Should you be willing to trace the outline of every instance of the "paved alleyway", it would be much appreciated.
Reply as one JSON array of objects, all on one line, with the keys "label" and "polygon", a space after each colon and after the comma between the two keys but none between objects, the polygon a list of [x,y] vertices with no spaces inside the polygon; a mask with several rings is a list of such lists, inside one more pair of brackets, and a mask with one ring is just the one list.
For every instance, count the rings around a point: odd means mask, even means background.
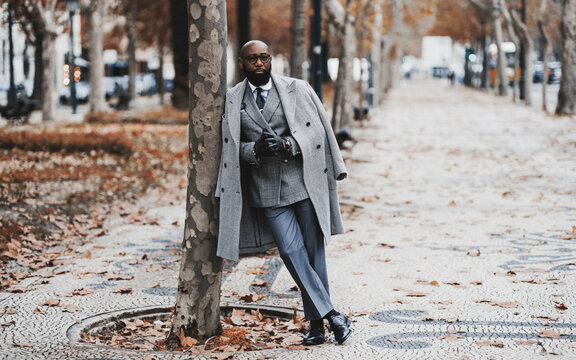
[{"label": "paved alleyway", "polygon": [[[359,144],[345,152],[350,176],[340,187],[347,234],[334,237],[328,248],[328,263],[334,302],[340,310],[352,314],[354,334],[343,347],[331,343],[301,351],[285,350],[238,354],[237,359],[256,359],[265,355],[283,359],[576,359],[576,119],[549,117],[532,108],[511,104],[508,100],[436,81],[400,83],[368,123],[354,131]],[[0,327],[0,358],[144,358],[143,353],[115,350],[70,342],[66,330],[89,317],[106,312],[148,306],[173,306],[179,259],[169,251],[180,244],[182,228],[170,225],[176,220],[183,224],[183,203],[170,208],[151,209],[148,215],[158,219],[158,225],[125,225],[83,249],[91,251],[92,257],[75,259],[56,268],[63,271],[50,278],[49,284],[40,276],[25,280],[31,291],[22,294],[0,293],[0,309],[18,310],[17,314],[1,316],[0,323],[14,321],[15,325]],[[243,295],[256,290],[249,285],[257,278],[274,284],[260,304],[289,307],[298,304],[292,281],[278,258],[242,258],[235,271],[225,274],[222,293]],[[32,313],[39,303],[79,288],[96,290],[92,295],[62,298],[64,303],[80,307],[78,312],[63,312],[61,308],[50,308],[42,315]],[[76,276],[96,269],[102,271],[109,269],[135,278],[120,285],[134,287],[132,294],[112,293],[117,286],[102,277]],[[129,263],[140,258],[148,253],[147,268],[160,263],[166,268],[151,273]],[[245,269],[267,265],[267,274],[247,275]],[[154,358],[186,358],[156,352]],[[239,302],[235,295],[223,297],[223,302]],[[16,347],[13,343],[26,343],[32,346]]]}]

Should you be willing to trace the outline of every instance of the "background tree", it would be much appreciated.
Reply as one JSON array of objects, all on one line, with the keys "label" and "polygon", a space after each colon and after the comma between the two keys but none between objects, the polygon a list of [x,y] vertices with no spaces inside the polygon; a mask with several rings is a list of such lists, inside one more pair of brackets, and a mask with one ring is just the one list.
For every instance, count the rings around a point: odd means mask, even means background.
[{"label": "background tree", "polygon": [[187,5],[187,0],[170,0],[170,16],[172,35],[172,47],[174,71],[175,73],[173,82],[172,101],[173,106],[180,109],[188,108],[188,30],[187,15],[189,11]]},{"label": "background tree", "polygon": [[293,77],[303,79],[303,70],[302,66],[305,60],[305,33],[306,17],[305,10],[306,0],[292,0],[292,43],[290,61],[290,75]]},{"label": "background tree", "polygon": [[42,97],[41,101],[42,105],[42,120],[47,121],[54,120],[54,96],[55,92],[54,87],[55,59],[56,55],[55,46],[55,40],[59,33],[58,26],[58,22],[59,14],[63,11],[63,7],[57,8],[57,0],[30,0],[27,4],[30,8],[30,13],[34,21],[38,22],[39,35],[42,39],[43,50],[42,53]]},{"label": "background tree", "polygon": [[525,80],[522,84],[525,96],[525,105],[532,105],[532,97],[530,89],[532,69],[533,69],[531,58],[531,53],[533,49],[533,41],[530,35],[528,28],[519,15],[514,4],[514,0],[510,1],[509,10],[511,17],[513,27],[524,49]]},{"label": "background tree", "polygon": [[382,92],[381,79],[381,65],[382,49],[382,33],[383,21],[382,12],[383,0],[373,0],[374,23],[372,30],[372,45],[371,49],[372,71],[372,100],[375,107],[381,104],[381,96]]},{"label": "background tree", "polygon": [[562,51],[561,55],[562,73],[560,88],[558,95],[558,101],[556,109],[556,114],[563,115],[576,113],[576,0],[564,0],[562,12],[562,23],[561,27],[562,39]]},{"label": "background tree", "polygon": [[103,26],[108,6],[108,0],[93,1],[89,0],[82,0],[80,3],[82,11],[86,18],[86,31],[88,39],[88,48],[90,64],[90,88],[89,103],[91,112],[102,112],[106,110],[106,106],[103,85],[104,70],[103,57],[103,39],[104,35]]},{"label": "background tree", "polygon": [[167,340],[169,346],[174,347],[180,343],[183,336],[198,338],[207,338],[221,333],[220,314],[220,288],[222,265],[222,259],[216,256],[218,232],[218,202],[215,197],[215,193],[219,166],[221,140],[220,135],[221,117],[223,113],[226,88],[227,37],[225,0],[206,2],[194,0],[188,0],[190,30],[185,33],[189,35],[190,46],[189,61],[190,87],[189,140],[189,163],[185,230],[182,248],[182,257],[179,275],[179,282],[172,328]]},{"label": "background tree", "polygon": [[538,16],[538,27],[542,41],[543,53],[543,57],[542,62],[543,66],[542,79],[542,107],[543,111],[547,111],[547,95],[548,69],[548,62],[551,45],[550,42],[550,37],[545,27],[545,22],[544,18],[546,13],[547,4],[547,0],[541,0],[540,10]]}]

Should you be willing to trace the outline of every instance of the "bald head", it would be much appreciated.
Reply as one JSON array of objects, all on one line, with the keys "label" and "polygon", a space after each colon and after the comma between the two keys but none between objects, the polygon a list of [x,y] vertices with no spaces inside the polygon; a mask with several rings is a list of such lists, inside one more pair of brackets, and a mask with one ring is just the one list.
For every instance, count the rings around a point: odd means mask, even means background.
[{"label": "bald head", "polygon": [[247,42],[241,47],[240,52],[240,56],[245,56],[248,49],[257,48],[264,51],[259,51],[269,53],[269,46],[265,43],[263,41],[257,40],[252,40]]}]

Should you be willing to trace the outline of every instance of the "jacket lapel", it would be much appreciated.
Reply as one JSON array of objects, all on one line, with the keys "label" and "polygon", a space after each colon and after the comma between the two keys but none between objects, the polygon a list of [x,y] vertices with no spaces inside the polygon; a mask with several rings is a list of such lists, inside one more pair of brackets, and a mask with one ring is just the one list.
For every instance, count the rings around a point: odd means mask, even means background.
[{"label": "jacket lapel", "polygon": [[294,80],[288,81],[283,78],[277,76],[272,74],[272,79],[275,85],[276,89],[278,93],[279,101],[282,104],[288,125],[290,129],[294,129],[295,117],[295,84]]},{"label": "jacket lapel", "polygon": [[276,111],[280,104],[280,100],[277,93],[275,84],[269,91],[262,113],[262,117],[263,116],[267,123],[269,123],[272,116]]}]

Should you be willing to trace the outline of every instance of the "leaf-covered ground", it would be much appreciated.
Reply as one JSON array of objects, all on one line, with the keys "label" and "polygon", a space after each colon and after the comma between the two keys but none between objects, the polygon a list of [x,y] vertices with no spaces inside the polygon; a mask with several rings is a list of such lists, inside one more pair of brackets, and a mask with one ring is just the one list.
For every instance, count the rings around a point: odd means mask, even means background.
[{"label": "leaf-covered ground", "polygon": [[157,124],[105,122],[79,125],[64,125],[39,128],[5,128],[0,135],[0,236],[0,259],[2,266],[0,273],[0,290],[5,288],[27,277],[33,270],[58,265],[60,256],[74,254],[77,247],[92,238],[106,234],[110,230],[104,221],[110,214],[118,214],[135,223],[146,223],[143,214],[133,206],[136,200],[153,192],[161,194],[160,198],[168,204],[185,195],[187,152],[187,126],[180,124]]}]

